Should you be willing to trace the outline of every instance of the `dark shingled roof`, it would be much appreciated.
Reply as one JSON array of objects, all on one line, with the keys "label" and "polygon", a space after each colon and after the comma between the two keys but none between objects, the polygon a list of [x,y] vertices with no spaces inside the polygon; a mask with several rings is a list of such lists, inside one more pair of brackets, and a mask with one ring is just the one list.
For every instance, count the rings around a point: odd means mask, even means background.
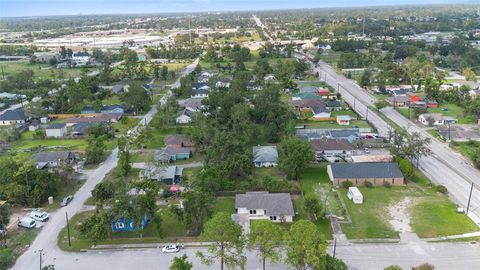
[{"label": "dark shingled roof", "polygon": [[32,158],[33,159],[40,163],[45,162],[51,162],[61,160],[66,160],[71,158],[74,157],[75,153],[74,152],[62,151],[59,151],[55,152],[40,152],[36,154],[33,155]]},{"label": "dark shingled roof", "polygon": [[319,152],[323,151],[336,150],[353,150],[354,148],[350,142],[348,140],[344,139],[335,139],[321,138],[323,139],[319,139],[311,140],[310,142],[314,151]]},{"label": "dark shingled roof", "polygon": [[399,168],[398,164],[394,162],[388,163],[334,163],[330,165],[332,170],[332,174],[334,178],[402,178],[404,177]]},{"label": "dark shingled roof", "polygon": [[294,212],[291,198],[290,194],[286,193],[273,193],[271,194],[267,192],[248,192],[245,194],[236,194],[235,201],[235,208],[258,209],[265,209],[268,216],[278,216],[282,215],[289,216],[295,216]]},{"label": "dark shingled roof", "polygon": [[19,109],[15,110],[9,110],[0,115],[0,120],[3,121],[11,121],[24,120],[26,119],[24,111],[22,109]]},{"label": "dark shingled roof", "polygon": [[64,123],[55,123],[57,124],[52,124],[47,127],[47,129],[60,129],[65,127],[67,125]]}]

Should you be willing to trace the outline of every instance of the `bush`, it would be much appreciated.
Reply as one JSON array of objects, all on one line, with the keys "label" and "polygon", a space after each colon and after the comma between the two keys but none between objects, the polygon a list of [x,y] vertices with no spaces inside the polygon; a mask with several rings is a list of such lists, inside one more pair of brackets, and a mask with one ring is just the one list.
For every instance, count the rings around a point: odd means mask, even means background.
[{"label": "bush", "polygon": [[390,188],[391,186],[392,185],[388,182],[384,182],[383,185],[385,188]]},{"label": "bush", "polygon": [[348,270],[348,266],[341,260],[333,257],[328,254],[327,253],[326,260],[326,264],[325,269],[328,270]]},{"label": "bush", "polygon": [[8,249],[0,249],[0,269],[8,269],[13,263],[15,258],[12,250]]},{"label": "bush", "polygon": [[439,192],[443,194],[448,194],[448,192],[447,188],[443,185],[437,185],[436,187],[435,185],[435,189],[438,193]]},{"label": "bush", "polygon": [[45,131],[41,130],[39,130],[35,131],[35,132],[32,137],[34,138],[32,139],[36,139],[40,140],[45,139],[46,136]]},{"label": "bush", "polygon": [[396,159],[399,165],[399,167],[403,175],[407,178],[411,177],[412,176],[414,172],[414,168],[413,165],[407,160],[399,157]]},{"label": "bush", "polygon": [[373,186],[373,184],[371,182],[367,181],[365,181],[364,186],[368,188],[372,188]]},{"label": "bush", "polygon": [[348,189],[348,188],[353,186],[353,183],[352,182],[347,180],[348,181],[342,182],[341,186],[346,189]]},{"label": "bush", "polygon": [[383,269],[386,270],[402,270],[404,269],[397,265],[392,265]]}]

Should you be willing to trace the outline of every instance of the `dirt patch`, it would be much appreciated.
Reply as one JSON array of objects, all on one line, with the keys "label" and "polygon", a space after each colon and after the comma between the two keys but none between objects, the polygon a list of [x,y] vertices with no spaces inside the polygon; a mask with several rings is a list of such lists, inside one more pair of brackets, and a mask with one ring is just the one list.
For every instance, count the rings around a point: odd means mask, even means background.
[{"label": "dirt patch", "polygon": [[410,215],[408,209],[412,203],[412,199],[410,197],[406,197],[401,201],[389,207],[388,209],[390,216],[391,217],[390,222],[394,229],[395,230],[401,233],[404,232],[412,232],[412,229],[410,225]]}]

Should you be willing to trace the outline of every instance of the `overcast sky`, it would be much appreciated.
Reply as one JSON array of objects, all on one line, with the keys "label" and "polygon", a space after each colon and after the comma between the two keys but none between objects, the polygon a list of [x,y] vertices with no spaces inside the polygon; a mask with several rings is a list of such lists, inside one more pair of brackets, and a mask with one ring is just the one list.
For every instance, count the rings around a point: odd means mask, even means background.
[{"label": "overcast sky", "polygon": [[0,0],[0,17],[30,16],[59,15],[98,14],[135,13],[153,13],[176,12],[210,11],[253,10],[268,9],[316,8],[327,7],[364,6],[389,5],[422,4],[461,3],[478,3],[479,0]]}]

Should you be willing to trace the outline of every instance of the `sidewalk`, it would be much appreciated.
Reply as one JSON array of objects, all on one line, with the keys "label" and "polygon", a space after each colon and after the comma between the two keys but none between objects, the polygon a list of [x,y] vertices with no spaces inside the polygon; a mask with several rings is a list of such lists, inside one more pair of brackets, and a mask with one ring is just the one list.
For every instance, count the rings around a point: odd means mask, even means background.
[{"label": "sidewalk", "polygon": [[[152,248],[162,248],[170,243],[166,242],[168,243],[146,243],[130,244],[108,245],[101,245],[93,246],[92,245],[91,250],[116,250],[131,249]],[[186,242],[188,243],[179,242],[179,244],[183,245],[186,247],[207,247],[215,244],[215,242]]]}]

